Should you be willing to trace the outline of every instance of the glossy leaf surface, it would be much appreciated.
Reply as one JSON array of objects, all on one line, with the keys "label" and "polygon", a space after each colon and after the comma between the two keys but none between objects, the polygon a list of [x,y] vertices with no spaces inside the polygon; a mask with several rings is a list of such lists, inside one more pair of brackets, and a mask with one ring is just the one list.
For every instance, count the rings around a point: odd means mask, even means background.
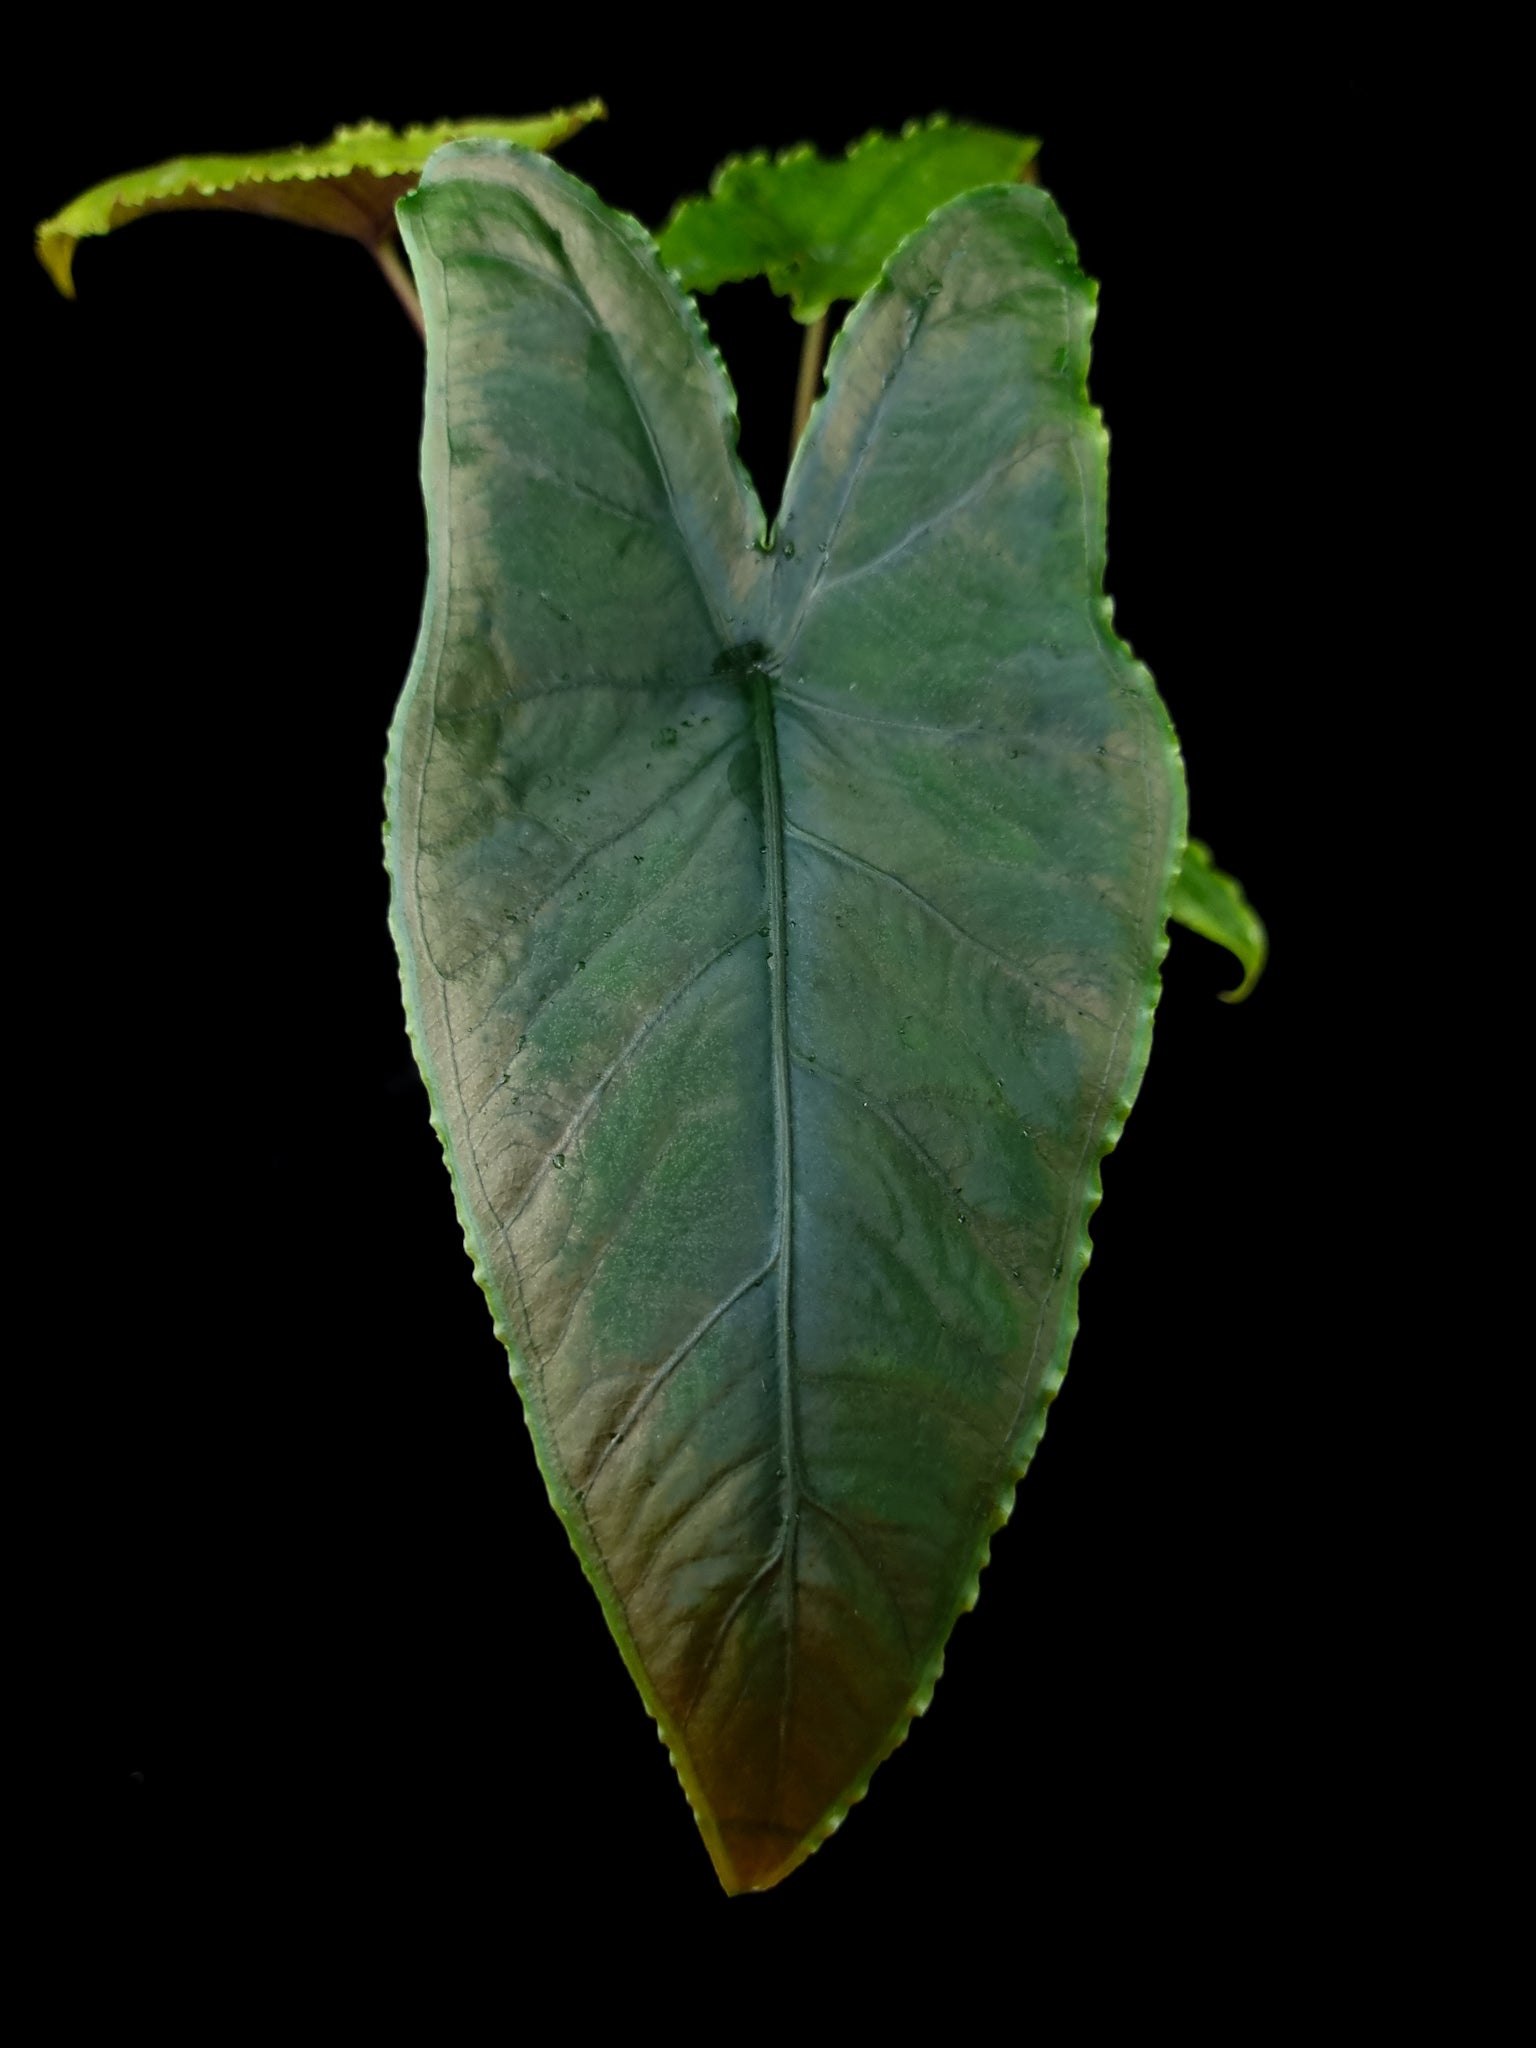
[{"label": "glossy leaf surface", "polygon": [[428,317],[429,369],[424,459],[432,567],[421,641],[392,735],[388,796],[393,912],[409,1018],[477,1272],[506,1345],[550,1492],[673,1758],[727,1889],[772,1885],[834,1827],[926,1701],[1065,1369],[1099,1176],[1142,1073],[1185,812],[1176,743],[1150,680],[1113,636],[1102,591],[1105,437],[1084,392],[1092,297],[1052,203],[1031,188],[988,188],[950,205],[907,242],[845,328],[791,475],[774,544],[734,452],[733,401],[718,360],[647,236],[542,157],[463,144],[438,155],[400,215]]},{"label": "glossy leaf surface", "polygon": [[1251,993],[1263,971],[1268,955],[1268,934],[1237,879],[1216,866],[1208,845],[1190,838],[1170,901],[1169,917],[1229,951],[1244,970],[1240,984],[1220,997],[1229,1004],[1242,1001]]},{"label": "glossy leaf surface", "polygon": [[395,202],[415,186],[429,154],[450,140],[468,135],[493,137],[538,149],[550,149],[605,112],[601,101],[592,100],[578,107],[518,119],[488,118],[411,126],[398,132],[374,121],[339,128],[326,143],[251,155],[203,155],[181,158],[109,179],[84,192],[35,230],[37,254],[64,297],[75,297],[72,269],[75,249],[81,239],[106,233],[151,213],[195,209],[258,213],[357,239],[370,247],[393,233]]},{"label": "glossy leaf surface", "polygon": [[901,240],[921,225],[937,207],[978,186],[1024,178],[1039,146],[1036,141],[997,130],[951,123],[942,116],[907,126],[898,137],[873,132],[832,161],[805,145],[770,158],[764,151],[729,160],[716,171],[708,195],[682,200],[657,238],[662,258],[688,290],[709,292],[726,282],[766,276],[775,292],[790,298],[795,319],[812,324],[836,301],[857,299],[871,286]]}]

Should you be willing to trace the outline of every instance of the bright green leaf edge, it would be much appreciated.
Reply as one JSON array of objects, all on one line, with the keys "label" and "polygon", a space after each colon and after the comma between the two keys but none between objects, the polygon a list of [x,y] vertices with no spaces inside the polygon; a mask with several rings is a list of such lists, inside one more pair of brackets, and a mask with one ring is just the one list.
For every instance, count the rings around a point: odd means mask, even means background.
[{"label": "bright green leaf edge", "polygon": [[79,240],[105,234],[147,213],[218,202],[216,196],[250,185],[344,178],[358,171],[379,178],[418,177],[431,153],[452,140],[470,137],[496,139],[543,151],[558,145],[592,121],[607,117],[603,101],[593,98],[574,107],[526,117],[461,120],[409,126],[399,132],[374,121],[339,127],[327,142],[253,155],[206,155],[179,158],[111,178],[83,192],[35,230],[37,256],[64,297],[75,298],[72,259]]},{"label": "bright green leaf edge", "polygon": [[[438,656],[434,627],[441,621],[440,589],[448,570],[448,508],[430,478],[446,476],[446,424],[440,337],[448,314],[442,282],[430,260],[421,265],[408,228],[408,202],[401,215],[402,232],[422,300],[429,346],[422,467],[430,545],[422,630],[390,732],[386,761],[385,865],[391,887],[390,920],[398,954],[407,1033],[428,1095],[430,1123],[442,1145],[466,1251],[517,1383],[522,1365],[512,1321],[464,1194],[462,1171],[441,1106],[442,1092],[415,1024],[422,998],[398,908],[391,825],[400,799],[406,713]],[[955,1617],[974,1610],[994,1537],[1011,1517],[1018,1489],[1043,1436],[1049,1409],[1062,1386],[1079,1324],[1079,1285],[1092,1253],[1089,1225],[1102,1199],[1102,1163],[1117,1146],[1144,1077],[1169,936],[1161,919],[1139,992],[1121,1022],[1132,1038],[1121,1085],[1105,1116],[1074,1242],[1062,1259],[1068,1299],[1036,1412],[1015,1444]],[[528,1402],[519,1402],[551,1504],[560,1518],[618,1649],[674,1767],[722,1886],[730,1896],[742,1893],[707,1797],[691,1766],[686,1745],[657,1696],[624,1623],[623,1610],[600,1558],[584,1537],[582,1520],[554,1452]],[[867,1767],[756,1890],[772,1889],[812,1855],[866,1795],[875,1772],[906,1739],[913,1721],[926,1713],[945,1667],[946,1635]],[[1170,916],[1186,849],[1187,813],[1184,766],[1175,730],[1155,686],[1149,688],[1148,710],[1162,731],[1174,790],[1162,900]],[[1102,528],[1108,435],[1087,391],[1089,324],[1078,365],[1078,389],[1085,429],[1099,451],[1088,507]],[[680,290],[681,314],[720,367],[729,409],[720,422],[735,449],[739,414],[733,385],[692,297]],[[656,239],[633,217],[608,208],[617,228],[643,254],[655,261]],[[1095,624],[1107,647],[1136,658],[1113,630],[1113,602],[1101,594]],[[845,335],[858,309],[832,343],[820,405],[826,401]],[[454,151],[424,175],[452,176]],[[892,249],[880,274],[882,279],[900,251]]]},{"label": "bright green leaf edge", "polygon": [[790,298],[793,318],[809,326],[839,301],[858,298],[878,281],[900,242],[920,227],[933,211],[969,190],[1023,179],[1040,148],[1039,140],[935,116],[907,123],[896,137],[874,130],[851,144],[841,158],[825,158],[807,143],[770,155],[763,150],[725,160],[711,177],[709,193],[682,199],[655,238],[662,260],[686,291],[708,293],[728,283],[764,276],[776,294]]},{"label": "bright green leaf edge", "polygon": [[1230,1003],[1242,1002],[1255,988],[1268,958],[1267,932],[1236,878],[1216,866],[1209,847],[1199,840],[1189,839],[1168,910],[1170,919],[1228,950],[1243,968],[1243,979],[1236,988],[1221,993],[1220,1000]]}]

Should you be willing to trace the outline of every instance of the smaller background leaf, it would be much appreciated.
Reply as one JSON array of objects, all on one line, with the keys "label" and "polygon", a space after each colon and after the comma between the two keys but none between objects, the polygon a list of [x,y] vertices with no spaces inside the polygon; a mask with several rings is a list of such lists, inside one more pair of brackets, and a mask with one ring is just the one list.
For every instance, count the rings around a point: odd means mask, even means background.
[{"label": "smaller background leaf", "polygon": [[841,159],[825,160],[808,144],[771,158],[764,152],[728,160],[715,173],[709,194],[679,203],[658,239],[663,259],[689,291],[708,292],[725,283],[765,275],[776,293],[789,297],[795,319],[812,325],[838,300],[856,300],[873,284],[893,250],[939,206],[977,186],[1021,180],[1039,149],[1038,141],[998,130],[951,123],[942,115],[906,127],[898,137],[871,132]]},{"label": "smaller background leaf", "polygon": [[495,138],[546,151],[607,112],[596,98],[575,107],[527,117],[447,121],[395,130],[374,121],[341,128],[325,143],[254,155],[208,155],[180,158],[113,178],[87,190],[35,230],[38,256],[64,297],[75,297],[71,265],[78,240],[107,233],[147,214],[173,210],[212,209],[252,212],[351,237],[373,247],[392,232],[395,201],[414,188],[429,154],[445,142],[469,136]]},{"label": "smaller background leaf", "polygon": [[1241,1002],[1255,987],[1267,960],[1268,942],[1265,927],[1247,899],[1239,881],[1216,866],[1208,846],[1191,838],[1171,896],[1169,918],[1230,951],[1243,968],[1243,979],[1237,988],[1222,994],[1221,1001]]}]

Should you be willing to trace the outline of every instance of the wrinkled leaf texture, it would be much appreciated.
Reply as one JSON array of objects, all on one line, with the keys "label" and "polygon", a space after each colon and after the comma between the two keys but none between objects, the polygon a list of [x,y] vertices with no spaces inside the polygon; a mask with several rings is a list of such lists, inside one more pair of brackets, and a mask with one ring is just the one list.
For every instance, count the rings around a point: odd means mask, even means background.
[{"label": "wrinkled leaf texture", "polygon": [[1102,585],[1106,449],[1084,386],[1093,297],[1055,207],[1033,188],[989,187],[946,206],[900,248],[839,339],[772,538],[735,452],[734,399],[698,317],[640,228],[540,156],[466,142],[438,153],[400,217],[427,313],[430,361],[423,461],[432,561],[422,636],[390,741],[389,862],[408,1016],[477,1274],[508,1350],[545,1480],[731,1892],[775,1884],[835,1827],[924,1706],[1064,1373],[1099,1177],[1142,1075],[1185,813],[1177,744],[1150,679],[1113,635]]},{"label": "wrinkled leaf texture", "polygon": [[872,131],[838,159],[825,159],[806,144],[771,157],[764,151],[729,159],[716,170],[708,194],[683,199],[657,237],[661,258],[689,291],[711,292],[724,283],[764,275],[775,292],[790,299],[793,317],[807,325],[824,316],[834,302],[859,298],[875,281],[897,244],[944,202],[981,185],[1028,177],[1039,146],[1034,139],[938,117],[908,124],[897,137]]}]

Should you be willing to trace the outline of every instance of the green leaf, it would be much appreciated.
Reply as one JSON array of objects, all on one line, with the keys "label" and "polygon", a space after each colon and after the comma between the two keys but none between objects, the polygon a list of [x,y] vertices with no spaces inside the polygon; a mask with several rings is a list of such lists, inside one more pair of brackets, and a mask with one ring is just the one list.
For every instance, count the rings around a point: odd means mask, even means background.
[{"label": "green leaf", "polygon": [[37,255],[66,298],[76,296],[71,267],[78,240],[107,233],[147,214],[173,210],[214,209],[259,213],[360,240],[372,249],[393,231],[395,202],[415,185],[431,152],[456,137],[493,137],[540,150],[552,148],[607,111],[596,98],[574,108],[516,119],[482,119],[412,126],[398,132],[372,121],[338,129],[328,143],[254,155],[208,155],[177,159],[107,180],[87,190],[35,230]]},{"label": "green leaf", "polygon": [[1187,845],[1169,907],[1169,918],[1230,951],[1243,969],[1243,979],[1236,988],[1222,993],[1220,1000],[1231,1003],[1243,1001],[1252,991],[1262,973],[1268,954],[1267,931],[1235,878],[1216,867],[1208,845],[1192,838]]},{"label": "green leaf", "polygon": [[427,312],[429,588],[418,652],[390,739],[388,864],[408,1016],[475,1268],[510,1356],[544,1476],[730,1891],[773,1885],[831,1832],[924,1707],[1064,1374],[1102,1159],[1118,1137],[1144,1067],[1185,805],[1175,740],[1150,679],[1114,637],[1102,592],[1105,436],[1084,392],[1093,296],[1052,203],[1031,188],[992,188],[949,206],[903,246],[840,336],[771,541],[734,451],[734,399],[702,326],[642,231],[544,158],[462,145],[438,154],[400,216]]},{"label": "green leaf", "polygon": [[840,160],[826,160],[806,145],[770,159],[765,152],[729,160],[716,171],[708,196],[682,200],[657,239],[663,260],[688,290],[709,293],[724,283],[765,275],[776,293],[791,298],[794,318],[811,325],[836,301],[857,299],[872,285],[899,242],[942,204],[978,186],[1022,179],[1039,148],[1037,141],[990,129],[949,122],[940,115],[923,124],[909,123],[898,138],[871,132]]}]

